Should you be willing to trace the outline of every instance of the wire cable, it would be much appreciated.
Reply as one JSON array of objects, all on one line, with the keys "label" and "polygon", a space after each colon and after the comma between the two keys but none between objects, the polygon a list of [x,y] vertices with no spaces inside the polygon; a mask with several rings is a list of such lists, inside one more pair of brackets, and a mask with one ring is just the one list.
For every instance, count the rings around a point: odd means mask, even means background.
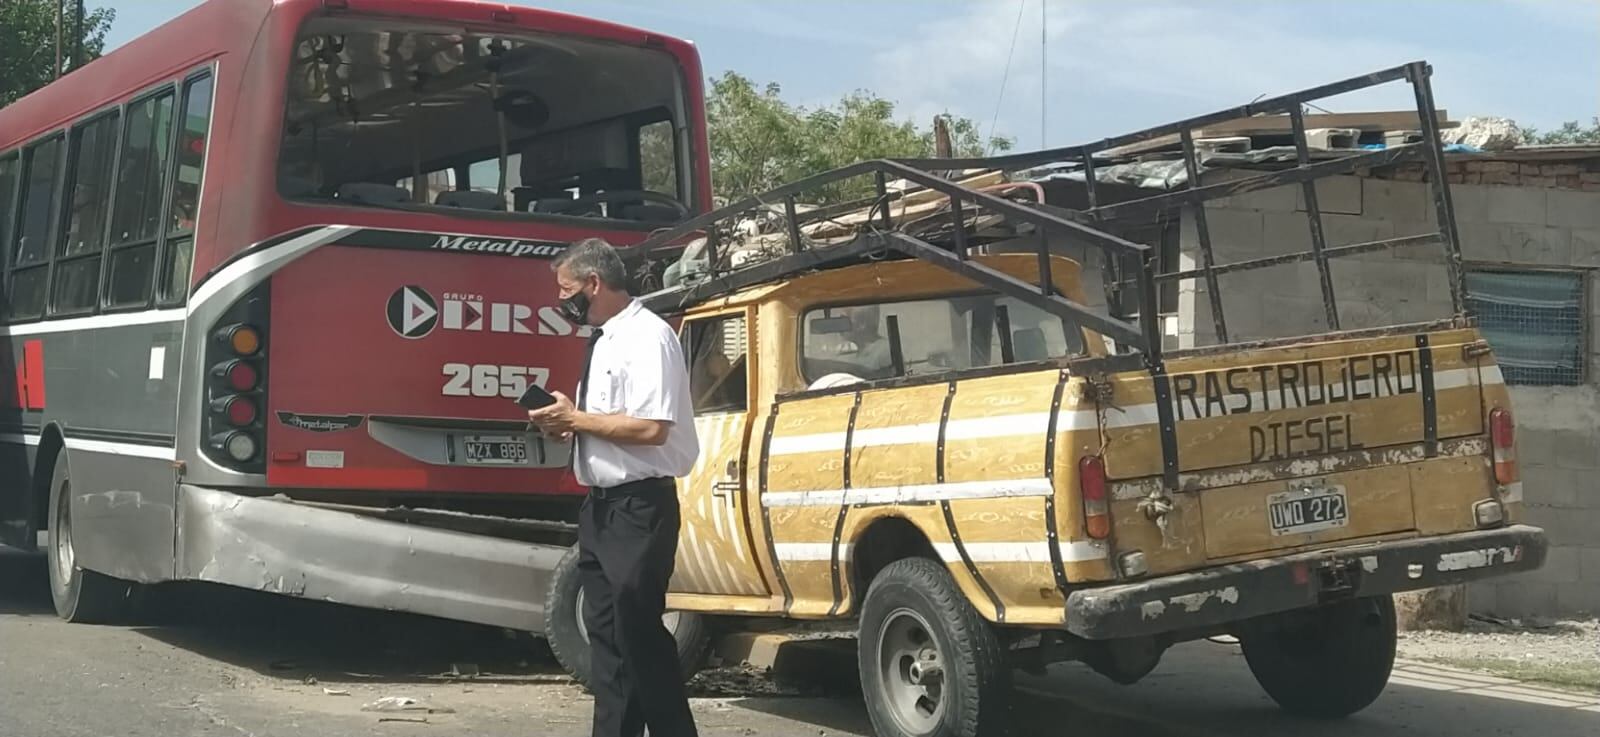
[{"label": "wire cable", "polygon": [[1019,0],[1019,5],[1007,59],[998,93],[994,111],[986,140],[983,142],[986,154],[993,153],[992,146],[999,113],[1001,109],[1008,80],[1010,70],[1022,19],[1028,0]]}]

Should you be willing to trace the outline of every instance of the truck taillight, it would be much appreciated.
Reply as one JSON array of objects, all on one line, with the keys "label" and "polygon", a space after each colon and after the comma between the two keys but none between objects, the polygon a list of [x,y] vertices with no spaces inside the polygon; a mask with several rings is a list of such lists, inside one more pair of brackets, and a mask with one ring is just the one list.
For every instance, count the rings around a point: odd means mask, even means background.
[{"label": "truck taillight", "polygon": [[1517,482],[1519,478],[1515,448],[1515,424],[1511,413],[1503,408],[1495,408],[1490,413],[1490,431],[1494,472],[1497,483],[1505,485]]},{"label": "truck taillight", "polygon": [[1096,539],[1105,539],[1111,534],[1111,525],[1107,495],[1107,485],[1105,468],[1103,459],[1098,456],[1084,456],[1079,463],[1079,474],[1080,492],[1085,518],[1085,530],[1089,537]]},{"label": "truck taillight", "polygon": [[205,359],[211,379],[206,386],[207,412],[203,434],[207,439],[204,449],[211,459],[224,466],[245,473],[264,473],[267,353],[268,285],[263,284],[230,308],[211,333],[205,352]]}]

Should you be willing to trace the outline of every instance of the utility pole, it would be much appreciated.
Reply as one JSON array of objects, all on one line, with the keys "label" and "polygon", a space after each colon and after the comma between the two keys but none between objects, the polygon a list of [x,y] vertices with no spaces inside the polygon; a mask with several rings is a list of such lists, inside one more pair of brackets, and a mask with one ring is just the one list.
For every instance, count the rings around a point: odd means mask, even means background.
[{"label": "utility pole", "polygon": [[55,29],[56,33],[55,42],[55,55],[54,78],[59,79],[62,73],[63,27],[63,5],[66,0],[55,0],[56,7],[55,20]]},{"label": "utility pole", "polygon": [[73,39],[72,67],[74,71],[83,65],[83,46],[85,15],[85,7],[84,0],[76,0],[76,6],[75,27]]},{"label": "utility pole", "polygon": [[1047,0],[1040,0],[1041,62],[1041,115],[1040,119],[1041,131],[1041,149],[1048,149],[1048,103],[1049,97],[1047,49],[1048,45],[1047,27],[1048,5]]},{"label": "utility pole", "polygon": [[933,123],[935,158],[953,158],[953,146],[947,117],[941,114],[935,116]]}]

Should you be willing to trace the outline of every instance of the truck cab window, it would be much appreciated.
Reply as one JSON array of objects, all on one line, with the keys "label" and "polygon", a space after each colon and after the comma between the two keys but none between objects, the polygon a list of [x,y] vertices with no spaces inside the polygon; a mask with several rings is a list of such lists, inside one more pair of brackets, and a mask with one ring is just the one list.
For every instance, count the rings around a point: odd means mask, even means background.
[{"label": "truck cab window", "polygon": [[696,414],[744,411],[748,406],[748,352],[746,322],[743,315],[696,320],[686,327],[689,347],[691,387]]},{"label": "truck cab window", "polygon": [[673,223],[688,215],[688,194],[679,181],[688,147],[677,145],[676,122],[688,120],[680,69],[666,52],[585,39],[528,33],[477,35],[413,25],[391,29],[381,20],[323,18],[311,22],[301,33],[293,65],[277,179],[280,194],[294,200],[336,202],[344,205],[448,212],[465,218],[489,212],[596,218],[647,224]]},{"label": "truck cab window", "polygon": [[804,316],[802,370],[808,383],[836,373],[869,380],[1034,361],[1080,354],[1084,351],[1082,331],[1078,327],[1013,298],[989,294],[946,297],[889,303],[825,307],[811,310]]}]

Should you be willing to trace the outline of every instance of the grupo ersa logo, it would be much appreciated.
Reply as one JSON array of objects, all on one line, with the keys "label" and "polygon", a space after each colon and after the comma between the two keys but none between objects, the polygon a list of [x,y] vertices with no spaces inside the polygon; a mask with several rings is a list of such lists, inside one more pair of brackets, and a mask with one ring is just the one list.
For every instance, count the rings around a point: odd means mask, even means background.
[{"label": "grupo ersa logo", "polygon": [[396,290],[388,300],[386,312],[388,323],[397,335],[409,339],[426,337],[437,328],[456,331],[504,333],[527,335],[587,337],[593,330],[588,326],[575,325],[552,306],[535,307],[527,304],[487,301],[481,293],[445,292],[440,301],[420,286],[408,285]]},{"label": "grupo ersa logo", "polygon": [[391,328],[400,336],[409,339],[421,338],[433,331],[438,321],[439,311],[433,297],[425,290],[417,286],[407,285],[394,292],[387,304],[387,319]]}]

